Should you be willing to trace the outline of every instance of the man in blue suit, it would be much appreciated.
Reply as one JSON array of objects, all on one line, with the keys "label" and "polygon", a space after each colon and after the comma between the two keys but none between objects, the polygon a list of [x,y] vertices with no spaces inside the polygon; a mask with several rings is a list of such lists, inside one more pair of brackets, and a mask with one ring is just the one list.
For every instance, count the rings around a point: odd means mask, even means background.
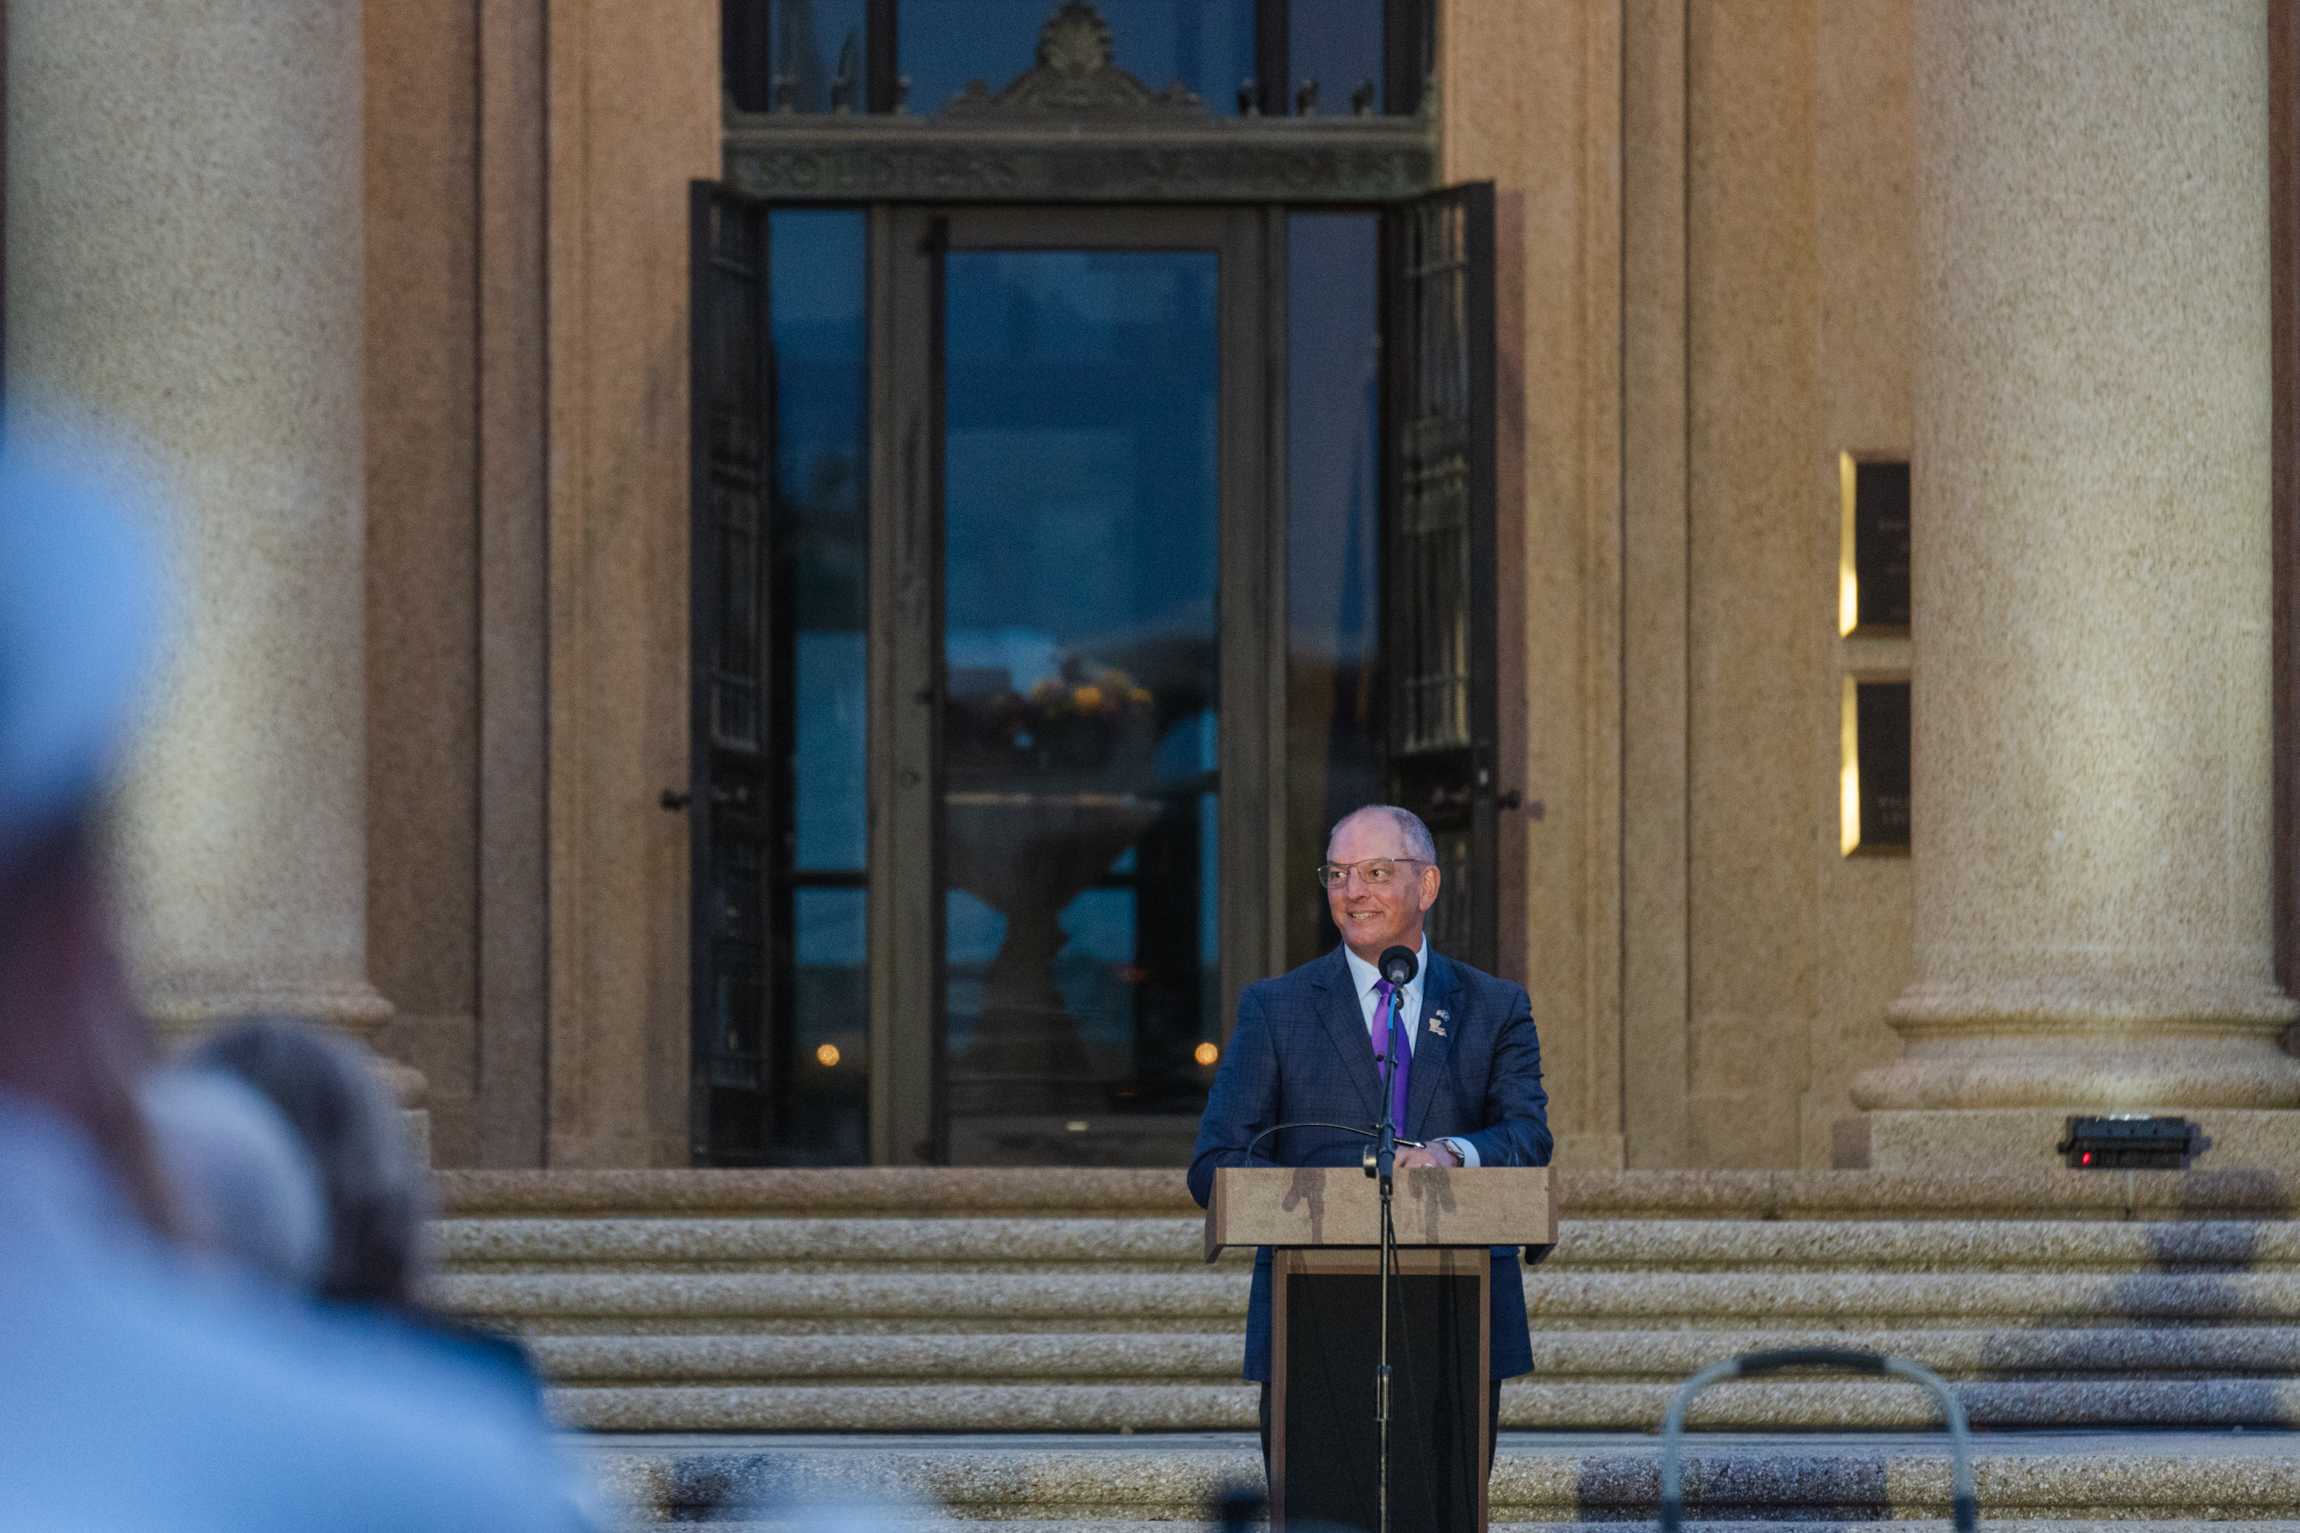
[{"label": "man in blue suit", "polygon": [[[1382,1078],[1375,1021],[1387,993],[1375,964],[1384,950],[1399,945],[1418,954],[1416,976],[1397,997],[1408,1050],[1400,1135],[1427,1145],[1398,1151],[1396,1168],[1547,1165],[1552,1151],[1536,1030],[1524,988],[1429,951],[1422,927],[1442,882],[1433,839],[1421,820],[1406,809],[1375,804],[1354,811],[1335,826],[1319,874],[1342,945],[1289,973],[1249,985],[1241,995],[1236,1025],[1204,1111],[1187,1182],[1197,1203],[1208,1204],[1216,1169],[1240,1165],[1358,1166],[1363,1140],[1328,1129],[1293,1129],[1271,1136],[1248,1159],[1249,1142],[1273,1125],[1307,1119],[1371,1125],[1381,1116]],[[1491,1370],[1494,1393],[1489,1421],[1497,1424],[1500,1380],[1531,1371],[1531,1352],[1520,1265],[1514,1248],[1494,1248],[1491,1278]],[[1263,1449],[1270,1451],[1271,1252],[1256,1254],[1249,1307],[1243,1375],[1260,1383]]]}]

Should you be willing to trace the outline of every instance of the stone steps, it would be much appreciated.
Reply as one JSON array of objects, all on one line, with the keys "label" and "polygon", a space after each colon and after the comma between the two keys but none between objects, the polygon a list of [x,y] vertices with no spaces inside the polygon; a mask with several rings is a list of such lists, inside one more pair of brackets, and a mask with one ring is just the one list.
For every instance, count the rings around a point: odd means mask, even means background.
[{"label": "stone steps", "polygon": [[[1906,1219],[2123,1221],[2288,1218],[2300,1210],[2300,1175],[2265,1171],[2095,1172],[2026,1169],[1987,1176],[1931,1176],[1865,1171],[1649,1171],[1557,1173],[1558,1205],[1570,1218],[1808,1220]],[[855,1168],[807,1170],[445,1171],[437,1177],[446,1213],[451,1217],[662,1217],[699,1214],[775,1217],[1135,1216],[1196,1219],[1178,1170]]]},{"label": "stone steps", "polygon": [[[1037,1334],[598,1337],[543,1336],[533,1342],[568,1424],[607,1430],[821,1431],[928,1430],[949,1424],[956,1390],[975,1430],[1060,1431],[1094,1423],[1158,1431],[1251,1427],[1256,1394],[1236,1380],[1238,1336],[1221,1335],[1069,1333]],[[1657,1424],[1678,1381],[1709,1362],[1764,1346],[1851,1346],[1914,1358],[1950,1378],[1975,1425],[1996,1427],[2241,1425],[2267,1428],[2300,1420],[2300,1332],[2290,1327],[1957,1332],[1827,1330],[1534,1333],[1535,1375],[1503,1388],[1503,1424],[1521,1429],[1637,1429]],[[1930,1399],[1901,1384],[1812,1375],[1742,1383],[1703,1395],[1692,1413],[1695,1428],[1924,1427],[1937,1419]]]},{"label": "stone steps", "polygon": [[[447,1173],[438,1299],[452,1311],[529,1337],[569,1424],[614,1431],[1225,1430],[1251,1425],[1255,1395],[1235,1380],[1249,1271],[1245,1252],[1204,1264],[1199,1219],[1170,1172],[884,1170],[799,1172]],[[2279,1425],[2300,1415],[2300,1180],[2256,1173],[2032,1173],[1983,1179],[1765,1172],[1561,1175],[1561,1243],[1527,1281],[1537,1374],[1504,1390],[1505,1425],[1540,1430],[1650,1428],[1676,1381],[1709,1362],[1763,1345],[1849,1344],[1916,1357],[1949,1377],[1980,1425]],[[1704,1396],[1695,1424],[1715,1428],[1909,1428],[1932,1420],[1922,1393],[1898,1384],[1804,1376],[1739,1385]]]},{"label": "stone steps", "polygon": [[[1250,1437],[1237,1435],[1107,1441],[848,1440],[842,1447],[757,1440],[653,1443],[608,1438],[587,1453],[635,1528],[673,1521],[727,1529],[822,1526],[772,1511],[795,1501],[900,1499],[909,1509],[876,1517],[868,1526],[915,1526],[939,1515],[966,1525],[1103,1532],[1207,1524],[1208,1510],[1224,1492],[1260,1483],[1260,1462]],[[2300,1446],[2288,1434],[2112,1434],[2083,1437],[1982,1436],[1975,1442],[1974,1467],[1984,1526],[2016,1522],[2037,1531],[2221,1524],[2284,1528],[2300,1526]],[[1803,1439],[1695,1440],[1687,1446],[1685,1483],[1690,1518],[1702,1527],[1906,1528],[1912,1520],[1945,1521],[1950,1480],[1945,1446],[1938,1438],[1833,1436]],[[1650,1440],[1504,1437],[1489,1491],[1496,1528],[1562,1530],[1653,1523],[1660,1451]]]},{"label": "stone steps", "polygon": [[[1246,1271],[1140,1272],[951,1271],[923,1266],[911,1270],[699,1272],[450,1273],[435,1289],[440,1303],[476,1319],[517,1323],[668,1320],[738,1329],[874,1322],[1068,1323],[1080,1329],[1114,1329],[1165,1322],[1235,1323],[1246,1307]],[[1848,1272],[1787,1275],[1767,1272],[1595,1274],[1563,1270],[1538,1273],[1527,1285],[1527,1305],[1534,1328],[1617,1329],[1744,1328],[1758,1316],[1795,1325],[2005,1322],[2053,1325],[2237,1322],[2269,1324],[2300,1320],[2300,1273],[2155,1273]]]},{"label": "stone steps", "polygon": [[[1202,1266],[1202,1226],[1197,1219],[1018,1217],[1001,1215],[936,1220],[933,1244],[922,1244],[920,1218],[701,1217],[463,1218],[443,1220],[437,1232],[441,1257],[462,1271],[496,1266],[565,1269],[636,1266],[659,1270],[707,1270],[716,1264],[789,1271],[853,1262],[990,1270],[1018,1264],[1116,1270],[1147,1265],[1194,1271]],[[1938,1270],[1943,1268],[2022,1269],[2300,1269],[2300,1225],[2229,1220],[2134,1223],[2086,1221],[1821,1221],[1568,1218],[1547,1273],[1613,1270]],[[1226,1255],[1221,1265],[1242,1265],[1245,1257]]]},{"label": "stone steps", "polygon": [[[1114,1380],[1225,1383],[1236,1381],[1240,1342],[1236,1333],[1050,1333],[614,1336],[546,1335],[532,1339],[533,1352],[550,1376],[569,1386],[628,1383],[719,1384],[758,1380],[868,1384],[923,1378],[980,1383]],[[1536,1333],[1531,1337],[1537,1378],[1544,1386],[1582,1379],[1676,1381],[1721,1357],[1769,1346],[1862,1348],[1911,1358],[1952,1380],[2055,1376],[2193,1375],[2198,1377],[2300,1374],[2300,1327],[1937,1331],[1782,1330]]]},{"label": "stone steps", "polygon": [[[874,1533],[880,1529],[963,1527],[970,1533],[1173,1533],[1182,1528],[1212,1528],[1217,1525],[1203,1518],[1168,1520],[965,1520],[960,1524],[943,1512],[891,1518],[875,1507],[868,1512],[867,1521],[827,1524],[818,1513],[785,1520],[681,1523],[695,1533]],[[2228,1533],[2232,1528],[2254,1533],[2300,1533],[2300,1520],[2174,1520],[2152,1517],[2140,1523],[2129,1520],[2021,1520],[2024,1533],[2133,1533],[2137,1527],[2167,1533]],[[1778,1533],[1786,1524],[1804,1533],[1903,1533],[1931,1524],[1902,1520],[1858,1521],[1799,1519],[1787,1524],[1782,1519],[1749,1520],[1690,1517],[1686,1525],[1717,1533]],[[1625,1527],[1651,1524],[1651,1518],[1600,1522],[1490,1522],[1489,1533],[1622,1533]],[[1267,1533],[1266,1522],[1245,1523],[1242,1533]],[[652,1527],[651,1523],[630,1523],[628,1529]]]},{"label": "stone steps", "polygon": [[[1024,1385],[937,1381],[859,1385],[572,1386],[554,1390],[553,1411],[566,1426],[600,1431],[783,1432],[934,1431],[960,1423],[974,1430],[1053,1432],[1105,1429],[1164,1432],[1252,1428],[1256,1415],[1256,1390],[1242,1383],[1193,1385],[1152,1382]],[[2165,1380],[2109,1378],[2090,1381],[2030,1380],[1958,1384],[1955,1390],[1973,1426],[2001,1429],[2243,1426],[2278,1429],[2300,1419],[2300,1381],[2226,1378]],[[1912,1429],[1937,1424],[1940,1414],[1930,1398],[1901,1383],[1833,1380],[1751,1382],[1696,1405],[1689,1424],[1695,1429]],[[1662,1418],[1674,1385],[1573,1382],[1504,1386],[1504,1428],[1562,1430],[1647,1428]]]}]

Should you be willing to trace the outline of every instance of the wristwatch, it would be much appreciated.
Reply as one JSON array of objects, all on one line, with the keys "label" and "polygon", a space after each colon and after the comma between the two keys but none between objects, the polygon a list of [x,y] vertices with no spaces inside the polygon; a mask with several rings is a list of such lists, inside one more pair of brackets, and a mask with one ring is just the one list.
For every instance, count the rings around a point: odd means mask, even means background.
[{"label": "wristwatch", "polygon": [[1466,1165],[1466,1156],[1457,1142],[1450,1138],[1441,1138],[1431,1142],[1433,1147],[1441,1149],[1452,1158],[1456,1168]]}]

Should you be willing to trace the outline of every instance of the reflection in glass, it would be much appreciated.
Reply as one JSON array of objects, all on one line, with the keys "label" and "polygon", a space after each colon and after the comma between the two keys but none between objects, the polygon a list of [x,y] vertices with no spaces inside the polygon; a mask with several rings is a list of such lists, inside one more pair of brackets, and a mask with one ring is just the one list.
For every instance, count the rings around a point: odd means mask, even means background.
[{"label": "reflection in glass", "polygon": [[851,210],[782,210],[770,215],[774,373],[776,510],[779,549],[787,570],[786,605],[795,652],[790,660],[797,706],[789,759],[796,780],[795,865],[802,870],[861,872],[865,857],[865,657],[867,540],[864,467],[867,437],[864,215]]},{"label": "reflection in glass", "polygon": [[812,113],[829,112],[841,104],[854,111],[864,110],[868,0],[721,0],[722,67],[725,87],[739,110],[757,112],[784,110]]},{"label": "reflection in glass", "polygon": [[1290,110],[1295,92],[1306,79],[1318,82],[1317,111],[1324,116],[1351,112],[1353,95],[1366,85],[1372,86],[1371,111],[1387,111],[1384,77],[1384,14],[1387,0],[1288,0],[1288,66],[1287,99]]},{"label": "reflection in glass", "polygon": [[787,1165],[867,1162],[867,976],[863,927],[868,894],[865,712],[867,355],[864,220],[859,211],[781,210],[769,215],[775,557],[769,606],[775,626],[774,659],[781,783],[766,796],[778,819],[768,883],[778,993],[768,1075],[773,1087],[768,1158]]},{"label": "reflection in glass", "polygon": [[953,251],[945,262],[945,591],[942,827],[946,876],[944,952],[949,1154],[955,1163],[1048,1160],[1147,1164],[1176,1152],[1144,1135],[1193,1122],[1209,1075],[1196,1049],[1219,1036],[1215,941],[1217,430],[1216,255],[1197,251]]},{"label": "reflection in glass", "polygon": [[[1177,83],[1198,94],[1214,112],[1229,113],[1240,84],[1256,74],[1256,21],[1254,0],[1096,0],[1096,10],[1110,24],[1115,64],[1155,91]],[[929,113],[940,111],[970,83],[979,80],[994,94],[1034,67],[1041,30],[1058,7],[1056,0],[903,0],[897,34],[900,73],[910,79],[912,108]]]},{"label": "reflection in glass", "polygon": [[801,885],[793,892],[791,932],[796,955],[789,1064],[793,1079],[789,1110],[780,1124],[777,1161],[784,1164],[867,1164],[868,990],[866,963],[867,888]]},{"label": "reflection in glass", "polygon": [[1324,859],[1327,831],[1348,810],[1382,797],[1378,721],[1380,410],[1379,226],[1376,214],[1291,214],[1287,233],[1287,693],[1288,871],[1284,929],[1289,963],[1306,961],[1339,940],[1310,870]]}]

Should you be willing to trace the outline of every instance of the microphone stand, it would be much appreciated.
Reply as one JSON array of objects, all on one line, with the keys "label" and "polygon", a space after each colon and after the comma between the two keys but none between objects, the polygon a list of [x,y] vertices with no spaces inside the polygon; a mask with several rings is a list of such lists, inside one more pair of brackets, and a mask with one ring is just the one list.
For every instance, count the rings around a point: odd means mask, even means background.
[{"label": "microphone stand", "polygon": [[1399,990],[1395,986],[1387,999],[1381,1120],[1363,1161],[1366,1174],[1378,1180],[1381,1225],[1378,1300],[1381,1309],[1375,1389],[1376,1403],[1379,1533],[1390,1533],[1390,1291],[1391,1271],[1395,1255],[1395,1235],[1392,1214],[1393,1168],[1398,1139],[1394,1113],[1393,1086],[1400,1035],[1397,1013]]}]

